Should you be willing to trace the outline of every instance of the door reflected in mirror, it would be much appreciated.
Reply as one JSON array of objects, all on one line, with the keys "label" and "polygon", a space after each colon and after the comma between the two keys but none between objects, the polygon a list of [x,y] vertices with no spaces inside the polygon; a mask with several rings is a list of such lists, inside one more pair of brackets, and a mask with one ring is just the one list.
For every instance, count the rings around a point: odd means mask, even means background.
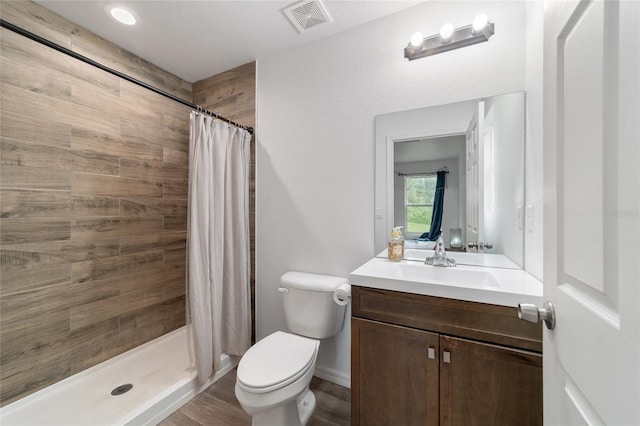
[{"label": "door reflected in mirror", "polygon": [[[479,246],[484,253],[504,255],[516,265],[522,267],[524,252],[523,241],[524,161],[525,114],[524,92],[485,98],[376,116],[376,254],[385,249],[388,231],[395,226],[404,226],[407,248],[430,249],[441,232],[448,250],[478,251]],[[443,187],[436,191],[438,171],[444,178]]]}]

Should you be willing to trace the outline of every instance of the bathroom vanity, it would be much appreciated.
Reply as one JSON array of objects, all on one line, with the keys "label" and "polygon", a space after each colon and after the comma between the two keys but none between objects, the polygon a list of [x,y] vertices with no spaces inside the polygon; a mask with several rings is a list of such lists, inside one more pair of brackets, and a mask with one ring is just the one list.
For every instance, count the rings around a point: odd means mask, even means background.
[{"label": "bathroom vanity", "polygon": [[496,424],[542,425],[542,330],[540,325],[518,320],[517,303],[542,303],[542,284],[522,270],[461,266],[454,268],[438,268],[410,261],[393,264],[382,258],[374,258],[353,272],[350,277],[352,288],[352,358],[351,363],[352,425],[443,425]]}]

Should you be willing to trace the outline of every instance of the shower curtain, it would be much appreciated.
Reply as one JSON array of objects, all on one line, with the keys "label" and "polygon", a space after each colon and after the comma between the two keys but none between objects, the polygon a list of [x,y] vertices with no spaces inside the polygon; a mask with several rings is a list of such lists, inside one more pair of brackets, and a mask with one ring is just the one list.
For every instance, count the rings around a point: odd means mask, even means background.
[{"label": "shower curtain", "polygon": [[249,205],[249,168],[251,135],[248,131],[228,124],[205,114],[193,111],[190,116],[188,229],[187,244],[187,317],[199,383],[203,383],[216,371],[220,369],[220,354],[241,355],[251,346],[250,296]]},{"label": "shower curtain", "polygon": [[443,210],[444,208],[444,199],[445,187],[446,171],[437,171],[436,187],[434,197],[433,211],[429,234],[429,240],[436,241],[441,234]]}]

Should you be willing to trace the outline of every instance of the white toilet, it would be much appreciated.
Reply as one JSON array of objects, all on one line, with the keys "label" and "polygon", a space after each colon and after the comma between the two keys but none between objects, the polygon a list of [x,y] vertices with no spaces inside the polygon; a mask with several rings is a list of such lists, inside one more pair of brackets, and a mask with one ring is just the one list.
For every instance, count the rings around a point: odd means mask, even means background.
[{"label": "white toilet", "polygon": [[315,397],[309,389],[309,385],[314,373],[316,360],[321,339],[332,337],[342,329],[345,315],[345,306],[334,301],[333,292],[348,282],[346,278],[297,272],[287,272],[281,278],[282,287],[278,289],[282,294],[287,327],[293,333],[276,332],[259,341],[247,351],[240,361],[237,371],[235,394],[240,404],[247,413],[253,416],[252,425],[257,426],[298,426],[306,424],[315,407]]}]

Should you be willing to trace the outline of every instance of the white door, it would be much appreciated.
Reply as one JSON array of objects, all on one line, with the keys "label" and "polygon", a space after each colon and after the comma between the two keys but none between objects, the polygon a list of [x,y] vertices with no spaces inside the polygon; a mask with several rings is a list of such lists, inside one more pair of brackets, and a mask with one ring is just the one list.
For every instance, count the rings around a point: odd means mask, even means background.
[{"label": "white door", "polygon": [[544,154],[545,184],[544,227],[544,297],[555,305],[557,324],[554,331],[544,330],[544,416],[546,425],[640,425],[640,163],[640,1],[598,1],[550,1],[545,4],[544,87]]},{"label": "white door", "polygon": [[483,145],[484,129],[484,102],[480,101],[477,109],[470,121],[466,134],[466,222],[467,226],[466,233],[466,238],[468,242],[474,242],[483,241],[483,226],[484,206],[483,202],[484,198],[483,192],[484,182],[484,167],[483,163],[484,159]]}]

